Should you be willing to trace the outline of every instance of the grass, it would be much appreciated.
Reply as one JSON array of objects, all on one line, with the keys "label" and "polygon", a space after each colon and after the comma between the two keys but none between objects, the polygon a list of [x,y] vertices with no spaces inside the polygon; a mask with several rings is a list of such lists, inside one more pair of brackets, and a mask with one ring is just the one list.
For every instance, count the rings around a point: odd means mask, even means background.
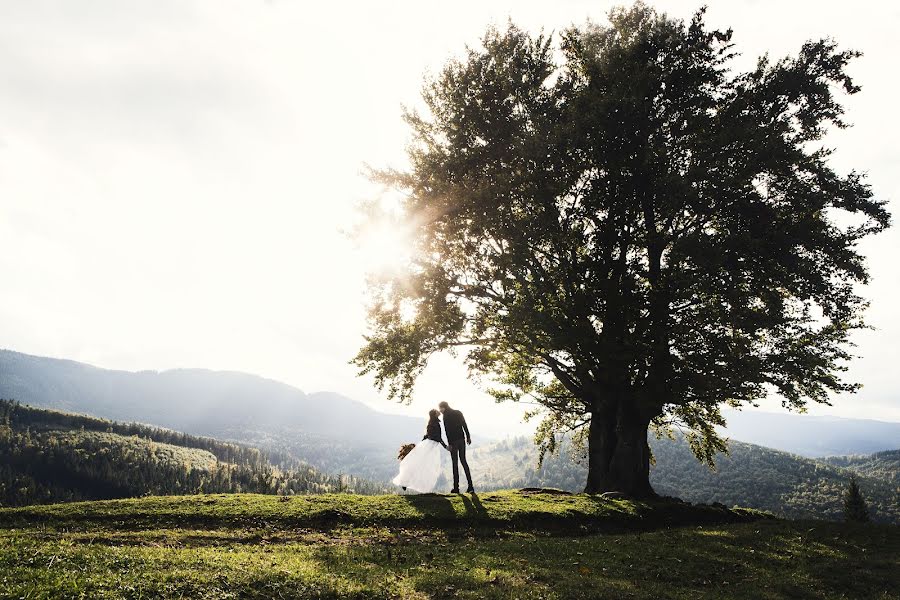
[{"label": "grass", "polygon": [[900,598],[900,531],[897,527],[775,520],[756,512],[664,502],[648,503],[608,500],[590,496],[500,492],[475,496],[304,496],[282,501],[276,497],[249,495],[174,497],[66,504],[0,510],[0,598],[692,598]]},{"label": "grass", "polygon": [[698,507],[676,502],[637,502],[605,499],[598,496],[547,491],[497,492],[480,495],[444,495],[440,494],[367,496],[348,494],[307,495],[287,497],[251,494],[223,494],[196,496],[165,496],[95,502],[83,502],[31,506],[0,511],[6,523],[29,525],[40,523],[71,528],[117,527],[140,528],[201,526],[208,527],[255,526],[284,528],[311,527],[321,529],[336,525],[428,527],[449,526],[542,529],[583,531],[654,528],[666,525],[730,522],[762,518],[765,514],[757,511],[711,506]]}]

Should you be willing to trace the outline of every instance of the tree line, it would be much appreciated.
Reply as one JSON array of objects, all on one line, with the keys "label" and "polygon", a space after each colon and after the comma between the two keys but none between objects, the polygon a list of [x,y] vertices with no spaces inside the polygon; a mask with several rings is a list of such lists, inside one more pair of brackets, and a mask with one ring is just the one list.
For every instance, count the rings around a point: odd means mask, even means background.
[{"label": "tree line", "polygon": [[138,424],[123,424],[90,417],[37,409],[7,400],[0,400],[0,505],[14,506],[38,503],[116,498],[149,495],[246,492],[283,495],[336,492],[377,493],[386,491],[385,486],[349,476],[325,474],[284,454],[264,452],[260,449]]},{"label": "tree line", "polygon": [[[760,446],[734,441],[729,442],[729,453],[717,456],[715,471],[694,460],[688,443],[681,436],[653,440],[651,444],[655,465],[651,472],[651,482],[658,493],[695,503],[718,503],[767,510],[785,518],[841,520],[845,516],[844,497],[852,480],[857,482],[858,492],[865,497],[872,520],[878,522],[900,523],[900,490],[896,477],[900,470],[900,452],[883,452],[867,457],[853,457],[845,461],[833,458],[814,460]],[[543,463],[538,465],[538,451],[530,439],[519,436],[473,452],[472,463],[476,469],[476,485],[481,489],[540,487],[556,488],[574,492],[580,491],[587,467],[569,440],[562,439],[559,453],[545,456]],[[831,465],[831,461],[878,465],[877,477],[853,469]]]}]

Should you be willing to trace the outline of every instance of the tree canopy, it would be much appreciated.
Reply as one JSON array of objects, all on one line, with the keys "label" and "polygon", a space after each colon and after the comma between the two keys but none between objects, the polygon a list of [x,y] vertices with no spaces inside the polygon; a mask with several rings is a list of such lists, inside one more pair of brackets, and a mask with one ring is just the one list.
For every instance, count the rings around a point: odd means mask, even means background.
[{"label": "tree canopy", "polygon": [[450,62],[423,87],[424,110],[405,113],[413,137],[408,149],[409,169],[375,172],[375,178],[402,194],[401,216],[414,230],[415,250],[405,271],[372,280],[371,331],[355,362],[395,399],[406,400],[431,356],[442,351],[461,351],[473,376],[489,376],[496,399],[535,402],[543,418],[536,437],[544,450],[555,450],[558,432],[571,431],[587,446],[589,491],[617,490],[636,495],[650,495],[648,427],[682,426],[698,458],[708,462],[725,447],[714,428],[724,423],[719,406],[751,404],[775,391],[792,410],[857,388],[839,376],[849,358],[849,332],[861,326],[865,302],[855,290],[868,276],[856,242],[888,226],[890,216],[858,172],[840,174],[831,167],[823,137],[830,128],[845,128],[839,95],[858,92],[845,67],[858,53],[841,49],[829,39],[806,42],[796,55],[775,61],[764,56],[749,72],[732,71],[732,33],[706,28],[701,10],[688,22],[672,19],[640,3],[611,11],[608,23],[573,27],[555,35],[533,35],[511,24],[504,30],[488,29],[481,46]]}]

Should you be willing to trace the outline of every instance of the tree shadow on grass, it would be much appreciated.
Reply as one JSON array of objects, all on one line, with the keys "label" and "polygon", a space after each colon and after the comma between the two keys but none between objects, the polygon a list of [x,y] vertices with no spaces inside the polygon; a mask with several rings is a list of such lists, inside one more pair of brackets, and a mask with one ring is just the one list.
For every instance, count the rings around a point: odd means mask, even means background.
[{"label": "tree shadow on grass", "polygon": [[593,516],[585,520],[588,525],[610,532],[627,531],[649,531],[673,527],[729,524],[771,519],[770,514],[742,509],[730,509],[722,505],[691,504],[674,498],[655,497],[639,500],[627,499],[608,499],[596,494],[585,494],[581,496],[596,507]]},{"label": "tree shadow on grass", "polygon": [[[442,558],[447,569],[413,571],[411,585],[434,598],[453,598],[468,594],[486,598],[525,597],[548,597],[550,589],[562,598],[731,598],[747,600],[842,598],[893,598],[900,587],[894,557],[887,549],[898,536],[888,529],[843,528],[842,535],[835,535],[835,527],[811,522],[800,526],[790,523],[764,521],[757,524],[740,524],[717,528],[683,528],[647,534],[553,538],[540,538],[526,544],[517,538],[486,540],[451,547]],[[877,544],[883,552],[859,552],[864,547]]]}]

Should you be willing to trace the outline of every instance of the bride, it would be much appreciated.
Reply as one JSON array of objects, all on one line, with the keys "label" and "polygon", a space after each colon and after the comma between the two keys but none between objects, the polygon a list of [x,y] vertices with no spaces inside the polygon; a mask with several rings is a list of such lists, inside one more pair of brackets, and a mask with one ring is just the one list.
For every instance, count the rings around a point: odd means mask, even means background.
[{"label": "bride", "polygon": [[401,486],[404,490],[408,488],[418,492],[432,492],[441,474],[441,448],[447,449],[447,445],[442,440],[438,409],[432,409],[429,413],[429,418],[423,440],[418,444],[401,460],[398,474],[393,480],[393,484]]}]

